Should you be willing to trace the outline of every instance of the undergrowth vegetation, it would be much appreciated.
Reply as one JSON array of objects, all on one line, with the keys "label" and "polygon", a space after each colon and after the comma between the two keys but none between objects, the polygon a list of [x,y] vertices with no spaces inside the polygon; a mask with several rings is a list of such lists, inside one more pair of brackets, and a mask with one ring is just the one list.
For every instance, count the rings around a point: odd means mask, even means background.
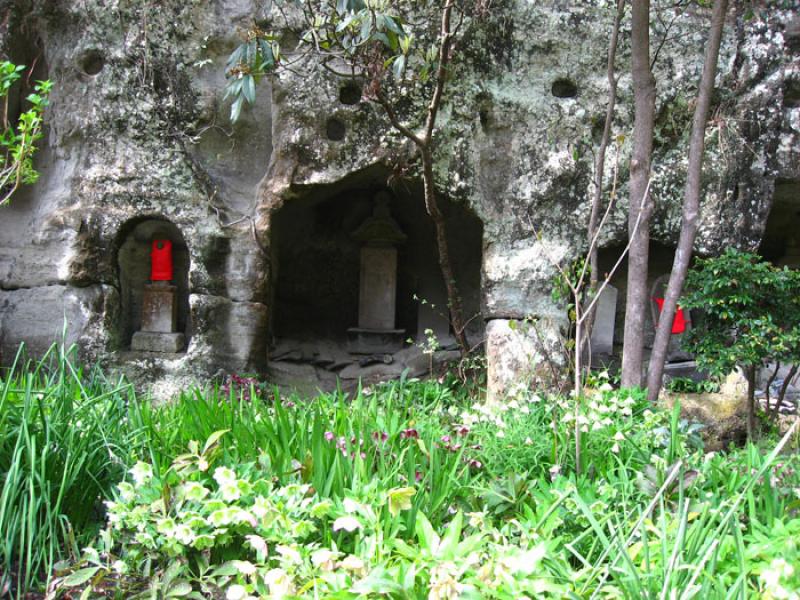
[{"label": "undergrowth vegetation", "polygon": [[[579,400],[549,396],[541,390],[522,393],[496,408],[481,404],[455,384],[405,379],[349,394],[337,392],[311,398],[289,397],[241,378],[228,385],[189,390],[171,403],[154,407],[123,382],[77,368],[69,352],[55,346],[42,363],[18,363],[3,376],[0,386],[0,524],[2,588],[17,596],[36,590],[52,598],[430,598],[797,598],[800,591],[800,480],[794,434],[721,453],[704,453],[697,426],[681,419],[678,411],[649,406],[639,390],[617,390],[606,384]],[[572,436],[576,422],[583,434],[583,475],[576,477]]]}]

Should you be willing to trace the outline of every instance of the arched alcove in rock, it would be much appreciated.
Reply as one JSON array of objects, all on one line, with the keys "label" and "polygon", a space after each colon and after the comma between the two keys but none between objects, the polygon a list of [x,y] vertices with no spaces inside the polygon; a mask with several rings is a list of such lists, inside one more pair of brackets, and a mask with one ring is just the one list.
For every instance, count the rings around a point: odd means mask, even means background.
[{"label": "arched alcove in rock", "polygon": [[158,217],[141,217],[127,221],[120,229],[117,239],[116,265],[118,270],[120,297],[119,348],[125,350],[130,349],[133,334],[141,329],[144,287],[151,282],[151,254],[153,240],[169,240],[172,244],[173,276],[172,283],[176,288],[176,313],[175,332],[184,334],[188,343],[190,325],[189,318],[188,277],[190,261],[188,247],[181,232],[177,226],[168,220]]},{"label": "arched alcove in rock", "polygon": [[[273,216],[271,221],[272,283],[271,337],[273,341],[270,359],[309,363],[334,372],[370,353],[353,344],[353,332],[363,321],[364,292],[360,279],[369,276],[361,251],[366,246],[380,246],[388,257],[379,276],[383,284],[394,285],[394,296],[377,303],[386,327],[397,332],[385,349],[378,345],[375,354],[392,354],[407,348],[409,339],[421,344],[426,338],[426,330],[432,331],[443,348],[454,344],[447,313],[447,296],[439,265],[434,226],[425,209],[421,185],[409,182],[389,191],[384,184],[386,174],[354,179],[334,187],[309,190],[299,197],[288,201]],[[440,200],[446,218],[451,256],[467,319],[480,313],[482,241],[482,222],[461,205]],[[482,318],[473,318],[468,332],[475,343],[482,339]],[[393,241],[368,242],[370,227],[375,231],[382,227],[390,229],[377,234]]]},{"label": "arched alcove in rock", "polygon": [[788,266],[792,268],[800,268],[800,181],[780,180],[776,182],[772,205],[760,246],[759,253],[766,259],[779,266]]}]

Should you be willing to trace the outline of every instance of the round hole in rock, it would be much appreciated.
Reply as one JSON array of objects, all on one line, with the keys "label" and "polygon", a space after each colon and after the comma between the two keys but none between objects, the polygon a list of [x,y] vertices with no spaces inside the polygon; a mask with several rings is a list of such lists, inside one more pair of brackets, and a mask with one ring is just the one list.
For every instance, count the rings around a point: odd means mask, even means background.
[{"label": "round hole in rock", "polygon": [[554,81],[551,88],[551,91],[554,96],[558,98],[573,98],[577,96],[578,90],[577,85],[572,81],[566,78],[559,78]]},{"label": "round hole in rock", "polygon": [[95,49],[86,51],[80,58],[78,62],[83,73],[90,76],[94,76],[98,74],[103,70],[105,63],[105,59],[102,53]]},{"label": "round hole in rock", "polygon": [[332,117],[327,120],[326,125],[326,135],[329,140],[334,141],[340,141],[344,139],[346,131],[345,124],[341,120]]},{"label": "round hole in rock", "polygon": [[339,99],[342,104],[349,105],[353,105],[358,104],[361,100],[362,92],[360,87],[352,82],[340,88],[339,93]]}]

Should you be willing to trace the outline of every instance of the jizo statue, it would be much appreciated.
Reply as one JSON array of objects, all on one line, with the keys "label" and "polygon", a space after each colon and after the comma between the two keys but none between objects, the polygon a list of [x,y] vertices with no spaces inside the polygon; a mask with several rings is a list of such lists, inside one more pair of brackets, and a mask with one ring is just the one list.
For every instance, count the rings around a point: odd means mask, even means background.
[{"label": "jizo statue", "polygon": [[156,282],[167,282],[172,281],[173,277],[172,241],[164,239],[156,239],[152,241],[151,258],[151,281]]}]

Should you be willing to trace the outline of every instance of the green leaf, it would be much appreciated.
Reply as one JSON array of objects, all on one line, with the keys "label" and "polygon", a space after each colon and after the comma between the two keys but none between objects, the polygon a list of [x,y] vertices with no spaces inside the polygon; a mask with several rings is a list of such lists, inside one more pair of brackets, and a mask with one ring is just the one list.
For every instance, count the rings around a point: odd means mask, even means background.
[{"label": "green leaf", "polygon": [[82,585],[89,581],[103,567],[96,566],[79,569],[68,576],[62,581],[62,585],[68,587],[74,587]]},{"label": "green leaf", "polygon": [[440,538],[435,532],[430,522],[424,514],[421,512],[416,515],[415,531],[420,544],[426,549],[433,553],[438,549],[440,542]]},{"label": "green leaf", "polygon": [[393,73],[396,79],[401,79],[405,69],[406,61],[406,55],[399,55],[395,60],[393,66]]},{"label": "green leaf", "polygon": [[254,104],[255,100],[255,83],[254,79],[252,75],[248,74],[243,77],[242,95],[246,101],[250,104]]},{"label": "green leaf", "polygon": [[185,581],[181,581],[175,583],[171,586],[166,594],[167,598],[177,597],[181,597],[189,595],[193,590],[191,585]]}]

